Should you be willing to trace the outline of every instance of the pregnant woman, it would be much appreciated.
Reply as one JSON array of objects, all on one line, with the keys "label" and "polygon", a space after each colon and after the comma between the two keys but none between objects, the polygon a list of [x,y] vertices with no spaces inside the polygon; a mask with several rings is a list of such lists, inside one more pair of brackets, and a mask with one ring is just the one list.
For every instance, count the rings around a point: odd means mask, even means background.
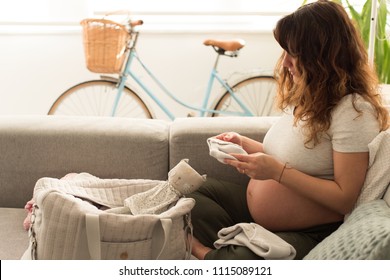
[{"label": "pregnant woman", "polygon": [[238,223],[255,223],[272,232],[294,247],[296,251],[295,259],[301,259],[320,242],[339,227],[345,215],[351,212],[363,185],[368,165],[368,144],[382,131],[389,127],[388,111],[382,104],[377,88],[377,77],[369,64],[366,50],[357,30],[342,7],[331,1],[318,1],[301,7],[293,13],[279,20],[274,31],[274,37],[283,49],[283,53],[276,67],[276,74],[279,85],[277,100],[278,106],[283,112],[282,117],[271,128],[261,143],[234,132],[227,132],[214,137],[240,145],[249,155],[231,154],[237,159],[226,159],[225,163],[250,177],[249,185],[245,186],[209,179],[198,191],[191,195],[196,201],[192,219],[194,226],[193,255],[199,259],[263,259],[246,246],[230,245],[215,249],[213,245],[218,238],[217,233],[223,228],[230,227]]}]

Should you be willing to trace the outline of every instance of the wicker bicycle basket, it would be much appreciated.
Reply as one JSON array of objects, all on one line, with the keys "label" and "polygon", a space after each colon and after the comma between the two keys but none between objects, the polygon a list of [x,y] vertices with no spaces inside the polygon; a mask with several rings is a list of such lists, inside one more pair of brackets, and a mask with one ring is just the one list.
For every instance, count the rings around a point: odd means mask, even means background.
[{"label": "wicker bicycle basket", "polygon": [[102,19],[85,19],[80,22],[83,28],[83,43],[87,68],[91,71],[97,73],[120,73],[126,56],[126,46],[130,38],[130,34],[126,30],[125,26],[110,20]]}]

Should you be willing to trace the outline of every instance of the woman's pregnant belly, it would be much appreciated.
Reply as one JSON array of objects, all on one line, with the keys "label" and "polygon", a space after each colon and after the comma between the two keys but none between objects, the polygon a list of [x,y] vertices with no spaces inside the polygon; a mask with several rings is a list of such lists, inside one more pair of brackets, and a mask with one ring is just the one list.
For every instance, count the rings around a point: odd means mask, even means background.
[{"label": "woman's pregnant belly", "polygon": [[277,182],[273,180],[269,180],[261,181],[252,179],[249,183],[247,191],[247,201],[249,210],[255,222],[271,231],[278,231],[297,230],[311,227],[317,225],[335,222],[342,220],[343,216],[295,193]]}]

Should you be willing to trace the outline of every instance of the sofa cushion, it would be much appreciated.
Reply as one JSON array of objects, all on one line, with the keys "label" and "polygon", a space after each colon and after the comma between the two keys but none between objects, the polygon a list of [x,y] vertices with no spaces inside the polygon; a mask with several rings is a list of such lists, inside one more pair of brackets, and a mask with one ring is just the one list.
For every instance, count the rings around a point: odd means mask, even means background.
[{"label": "sofa cushion", "polygon": [[209,148],[207,143],[207,139],[223,132],[234,131],[259,141],[262,141],[269,128],[278,120],[278,117],[230,117],[212,118],[197,117],[193,118],[178,118],[172,123],[170,131],[170,168],[174,167],[178,162],[184,158],[188,158],[191,166],[201,174],[207,174],[207,176],[219,179],[226,180],[233,182],[246,184],[249,180],[248,176],[238,173],[230,166],[221,163],[217,160],[209,155]]},{"label": "sofa cushion", "polygon": [[361,205],[354,210],[346,221],[333,233],[316,246],[304,259],[317,259],[321,260],[332,259],[337,259],[341,260],[350,259],[390,259],[390,208],[383,199],[379,199]]},{"label": "sofa cushion", "polygon": [[379,134],[378,134],[368,146],[369,150],[369,165],[366,176],[365,181],[360,194],[357,200],[356,205],[357,206],[366,202],[381,198],[382,198],[390,181],[390,132],[386,131],[383,131]]},{"label": "sofa cushion", "polygon": [[169,169],[168,145],[169,122],[158,120],[122,118],[89,117],[33,116],[5,116],[0,118],[0,186],[2,190],[0,198],[0,207],[24,207],[26,201],[31,198],[34,186],[37,180],[42,177],[50,177],[59,178],[70,172],[87,172],[101,178],[146,179],[159,179],[166,180]]}]

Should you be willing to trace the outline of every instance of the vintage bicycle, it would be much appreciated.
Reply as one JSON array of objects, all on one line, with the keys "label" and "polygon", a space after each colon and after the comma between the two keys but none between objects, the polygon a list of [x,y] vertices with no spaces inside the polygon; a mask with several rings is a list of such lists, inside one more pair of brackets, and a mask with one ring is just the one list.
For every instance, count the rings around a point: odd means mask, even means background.
[{"label": "vintage bicycle", "polygon": [[[80,22],[83,28],[83,39],[87,68],[93,72],[103,74],[100,79],[83,82],[72,87],[59,96],[50,108],[48,115],[77,115],[143,118],[154,118],[154,113],[142,94],[146,94],[171,120],[175,119],[175,115],[161,100],[158,93],[154,91],[145,83],[134,69],[133,65],[138,63],[160,90],[181,105],[198,112],[200,117],[209,116],[257,116],[274,114],[273,106],[276,89],[276,82],[272,74],[262,72],[245,76],[231,86],[229,81],[224,80],[217,71],[218,64],[220,56],[236,57],[245,44],[243,40],[222,41],[218,40],[205,40],[203,45],[210,46],[216,51],[217,57],[211,71],[206,91],[203,97],[202,106],[198,107],[185,103],[170,92],[145,64],[138,55],[136,48],[139,35],[139,27],[143,24],[143,20],[126,20],[125,24],[102,18],[104,19],[86,19]],[[216,80],[222,87],[222,92],[218,94],[213,103],[209,100]],[[128,82],[129,76],[143,93],[139,93]],[[104,74],[114,74],[118,76],[113,77]]]}]

